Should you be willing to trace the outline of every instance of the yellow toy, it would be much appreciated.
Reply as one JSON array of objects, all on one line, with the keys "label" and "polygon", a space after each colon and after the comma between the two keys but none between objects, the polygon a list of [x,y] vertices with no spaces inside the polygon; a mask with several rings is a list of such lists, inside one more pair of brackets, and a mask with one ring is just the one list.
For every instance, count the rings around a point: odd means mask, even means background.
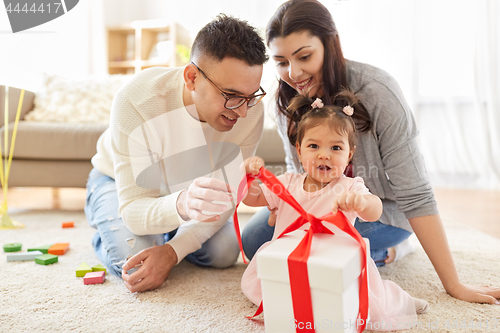
[{"label": "yellow toy", "polygon": [[0,229],[10,229],[23,228],[24,224],[12,220],[8,214],[8,181],[13,155],[18,125],[21,112],[25,89],[21,90],[13,131],[9,154],[4,160],[3,156],[7,154],[8,148],[8,140],[9,108],[9,89],[6,85],[5,90],[5,98],[4,121],[4,148],[0,163],[0,179],[3,191],[3,201],[0,207]]}]

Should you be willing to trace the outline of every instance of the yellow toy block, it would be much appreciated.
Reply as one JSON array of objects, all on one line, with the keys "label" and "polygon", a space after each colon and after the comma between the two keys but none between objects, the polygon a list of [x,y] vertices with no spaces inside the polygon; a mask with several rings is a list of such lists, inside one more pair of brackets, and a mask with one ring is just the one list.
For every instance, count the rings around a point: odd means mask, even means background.
[{"label": "yellow toy block", "polygon": [[88,273],[93,271],[92,269],[87,263],[83,262],[76,270],[76,277],[83,277]]},{"label": "yellow toy block", "polygon": [[94,272],[99,271],[104,271],[106,274],[106,269],[102,264],[98,264],[98,265],[92,267],[92,271]]}]

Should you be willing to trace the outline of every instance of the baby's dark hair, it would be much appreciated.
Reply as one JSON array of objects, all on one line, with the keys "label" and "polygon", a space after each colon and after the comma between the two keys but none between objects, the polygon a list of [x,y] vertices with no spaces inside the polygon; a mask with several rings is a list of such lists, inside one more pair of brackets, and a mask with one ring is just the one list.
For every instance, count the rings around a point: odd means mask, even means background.
[{"label": "baby's dark hair", "polygon": [[350,150],[356,146],[356,126],[352,116],[347,115],[344,111],[344,107],[349,106],[354,110],[354,113],[359,112],[360,108],[365,108],[354,93],[347,89],[344,89],[337,94],[333,101],[334,105],[325,105],[319,108],[314,108],[310,105],[315,101],[305,95],[300,94],[294,97],[287,109],[288,113],[295,119],[289,123],[288,130],[288,136],[291,144],[301,143],[307,130],[322,124],[327,123],[331,129],[342,135],[347,134]]}]

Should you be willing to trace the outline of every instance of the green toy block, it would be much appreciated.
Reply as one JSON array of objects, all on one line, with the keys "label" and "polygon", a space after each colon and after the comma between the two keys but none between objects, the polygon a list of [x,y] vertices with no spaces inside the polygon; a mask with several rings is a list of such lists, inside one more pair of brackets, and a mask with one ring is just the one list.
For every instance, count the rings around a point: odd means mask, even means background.
[{"label": "green toy block", "polygon": [[22,244],[20,243],[10,243],[8,244],[4,244],[3,246],[4,252],[16,252],[21,250],[22,248]]},{"label": "green toy block", "polygon": [[94,272],[99,271],[104,271],[106,274],[106,269],[102,264],[98,264],[98,265],[92,267],[92,271]]},{"label": "green toy block", "polygon": [[45,254],[47,254],[48,253],[48,249],[54,244],[52,244],[48,245],[42,246],[30,248],[27,249],[28,252],[35,251],[40,251]]},{"label": "green toy block", "polygon": [[43,254],[43,255],[36,257],[35,260],[36,263],[42,265],[47,265],[52,264],[58,262],[58,256],[50,254]]},{"label": "green toy block", "polygon": [[88,273],[93,271],[92,269],[87,263],[83,262],[76,270],[76,277],[83,277]]}]

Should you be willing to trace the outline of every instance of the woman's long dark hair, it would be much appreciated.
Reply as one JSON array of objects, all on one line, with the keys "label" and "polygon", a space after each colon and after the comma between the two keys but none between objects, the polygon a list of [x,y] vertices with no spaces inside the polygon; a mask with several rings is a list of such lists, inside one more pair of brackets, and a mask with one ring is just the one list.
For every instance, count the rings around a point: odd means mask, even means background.
[{"label": "woman's long dark hair", "polygon": [[[348,88],[345,59],[343,55],[337,30],[329,10],[316,0],[290,0],[281,5],[269,22],[266,30],[267,42],[268,46],[275,38],[284,37],[296,32],[306,31],[320,39],[324,47],[324,56],[322,72],[322,86],[324,94],[320,97],[326,105],[333,104],[333,100],[343,89]],[[293,131],[302,117],[301,111],[292,113],[286,110],[297,91],[280,78],[276,99],[278,110],[288,119],[288,132]],[[367,132],[371,127],[371,117],[363,106],[363,111],[357,113],[353,117],[356,123],[358,131]]]}]

